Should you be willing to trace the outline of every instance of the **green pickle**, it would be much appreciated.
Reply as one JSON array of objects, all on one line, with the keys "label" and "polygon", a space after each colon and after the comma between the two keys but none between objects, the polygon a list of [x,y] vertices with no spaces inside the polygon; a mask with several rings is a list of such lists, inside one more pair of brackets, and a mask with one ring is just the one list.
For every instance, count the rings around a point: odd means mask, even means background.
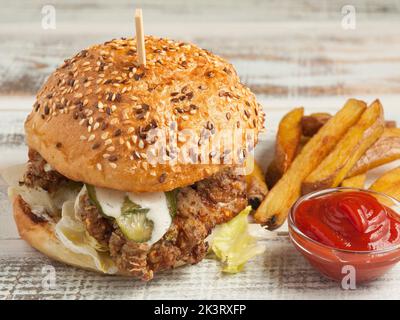
[{"label": "green pickle", "polygon": [[126,197],[123,205],[121,211],[122,214],[116,220],[117,223],[124,235],[129,239],[138,243],[145,242],[151,239],[152,233],[154,226],[153,221],[149,220],[146,215],[149,209],[145,208],[142,208],[138,205],[130,201],[128,197]]},{"label": "green pickle", "polygon": [[166,192],[165,193],[167,204],[171,217],[174,218],[177,212],[177,196],[179,189],[176,189]]}]

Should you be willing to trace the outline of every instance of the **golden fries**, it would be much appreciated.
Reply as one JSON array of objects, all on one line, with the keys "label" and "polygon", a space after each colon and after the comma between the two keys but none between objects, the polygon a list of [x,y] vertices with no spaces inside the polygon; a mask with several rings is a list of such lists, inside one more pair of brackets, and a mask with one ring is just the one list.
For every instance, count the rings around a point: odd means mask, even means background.
[{"label": "golden fries", "polygon": [[388,128],[397,128],[397,124],[396,121],[390,120],[386,121],[385,122],[385,127]]},{"label": "golden fries", "polygon": [[386,128],[383,134],[366,152],[357,162],[353,168],[349,171],[348,177],[355,176],[366,172],[370,170],[393,161],[399,159],[400,159],[400,128]]},{"label": "golden fries", "polygon": [[275,164],[277,168],[282,174],[286,172],[290,166],[296,155],[300,144],[302,134],[301,127],[301,120],[303,116],[304,112],[304,108],[298,108],[294,109],[284,116],[279,125],[276,141],[275,150]]},{"label": "golden fries", "polygon": [[301,185],[304,180],[321,162],[335,147],[341,138],[345,135],[349,128],[355,124],[360,118],[362,114],[366,109],[366,104],[360,100],[351,99],[346,102],[344,107],[321,128],[310,140],[304,147],[300,154],[297,156],[288,170],[270,191],[257,210],[254,217],[257,222],[268,226],[269,229],[274,229],[280,226],[284,222],[291,207],[300,195],[301,191]]},{"label": "golden fries", "polygon": [[270,164],[267,169],[266,175],[265,177],[267,185],[269,189],[272,189],[273,187],[279,180],[282,176],[282,174],[278,169],[276,165],[274,159]]},{"label": "golden fries", "polygon": [[303,116],[303,117],[301,121],[302,130],[302,134],[306,137],[311,137],[315,135],[319,130],[332,116],[331,114],[327,113],[315,113],[308,116]]},{"label": "golden fries", "polygon": [[384,131],[383,107],[377,99],[363,114],[357,124],[351,127],[348,131],[338,143],[335,148],[303,182],[302,187],[302,194],[306,194],[315,191],[339,186],[351,169],[371,145],[377,141]]},{"label": "golden fries", "polygon": [[[328,113],[314,113],[307,116],[303,116],[302,121],[302,133],[304,137],[312,137],[332,116]],[[385,122],[385,128],[397,128],[397,125],[396,121],[390,120],[386,121]]]},{"label": "golden fries", "polygon": [[366,178],[366,174],[361,174],[356,176],[348,178],[342,181],[341,185],[342,187],[355,188],[363,189],[365,186]]},{"label": "golden fries", "polygon": [[301,124],[301,120],[304,114],[304,108],[295,108],[285,115],[280,122],[276,139],[275,148],[275,156],[267,170],[266,177],[268,187],[272,188],[273,186],[288,169],[296,156],[298,152],[302,135]]},{"label": "golden fries", "polygon": [[268,188],[264,179],[264,175],[261,168],[258,164],[252,157],[248,157],[246,161],[249,166],[249,161],[253,161],[253,170],[246,176],[247,190],[247,194],[249,199],[249,203],[250,203],[253,209],[256,209],[268,193]]},{"label": "golden fries", "polygon": [[398,167],[387,172],[382,176],[375,181],[370,188],[370,190],[371,190],[383,193],[393,197],[394,198],[398,200],[400,200],[400,167]]}]

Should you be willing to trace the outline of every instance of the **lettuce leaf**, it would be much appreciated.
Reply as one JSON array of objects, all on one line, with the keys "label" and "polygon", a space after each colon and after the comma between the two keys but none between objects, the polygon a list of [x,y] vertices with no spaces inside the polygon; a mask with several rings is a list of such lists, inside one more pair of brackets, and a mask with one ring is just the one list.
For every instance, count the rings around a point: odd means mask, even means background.
[{"label": "lettuce leaf", "polygon": [[214,231],[211,241],[211,250],[222,263],[222,271],[228,273],[237,273],[243,270],[246,263],[255,256],[261,254],[265,251],[265,246],[257,244],[257,239],[249,233],[249,229],[248,216],[251,211],[251,207],[249,206],[230,221],[217,227]]},{"label": "lettuce leaf", "polygon": [[55,227],[55,231],[58,239],[62,242],[64,246],[73,252],[85,256],[89,259],[91,259],[94,266],[102,272],[112,274],[117,272],[117,268],[105,248],[104,248],[92,237],[88,234],[84,225],[75,215],[74,201],[66,201],[62,207],[62,217]]},{"label": "lettuce leaf", "polygon": [[30,188],[23,186],[10,186],[8,189],[8,195],[11,199],[18,195],[21,196],[24,201],[30,205],[32,212],[39,216],[45,217],[47,214],[51,215],[60,213],[63,203],[70,200],[75,199],[79,191],[76,187],[72,187],[68,185],[62,187],[54,193],[50,194],[46,191],[42,189],[38,188]]}]

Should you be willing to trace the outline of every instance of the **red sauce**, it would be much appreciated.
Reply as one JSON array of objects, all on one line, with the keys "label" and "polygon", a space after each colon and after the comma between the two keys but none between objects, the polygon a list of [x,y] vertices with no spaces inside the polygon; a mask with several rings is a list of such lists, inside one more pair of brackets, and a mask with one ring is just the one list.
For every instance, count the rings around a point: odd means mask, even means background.
[{"label": "red sauce", "polygon": [[397,215],[393,210],[379,202],[374,196],[364,192],[352,191],[348,192],[341,192],[329,194],[316,198],[303,201],[297,208],[294,216],[295,224],[301,231],[309,237],[318,242],[335,248],[348,250],[361,251],[379,250],[400,244],[400,221]]}]

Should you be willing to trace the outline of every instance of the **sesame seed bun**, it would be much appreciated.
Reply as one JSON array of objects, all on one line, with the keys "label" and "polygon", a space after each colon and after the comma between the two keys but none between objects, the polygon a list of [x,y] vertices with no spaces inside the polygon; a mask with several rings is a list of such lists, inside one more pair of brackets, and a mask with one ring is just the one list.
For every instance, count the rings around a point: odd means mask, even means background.
[{"label": "sesame seed bun", "polygon": [[[98,186],[133,192],[165,191],[192,184],[209,176],[222,169],[222,164],[165,163],[154,163],[148,160],[148,152],[154,142],[148,140],[151,129],[192,129],[202,132],[207,131],[213,134],[223,129],[253,129],[256,141],[258,133],[263,127],[264,115],[253,94],[241,83],[232,65],[216,55],[190,44],[152,37],[146,37],[147,67],[137,65],[136,43],[134,39],[113,40],[84,50],[68,60],[51,75],[38,94],[32,111],[25,123],[26,139],[29,147],[38,151],[53,168],[68,178]],[[171,150],[167,149],[164,156],[169,161],[185,142],[179,135],[177,149]]]}]

